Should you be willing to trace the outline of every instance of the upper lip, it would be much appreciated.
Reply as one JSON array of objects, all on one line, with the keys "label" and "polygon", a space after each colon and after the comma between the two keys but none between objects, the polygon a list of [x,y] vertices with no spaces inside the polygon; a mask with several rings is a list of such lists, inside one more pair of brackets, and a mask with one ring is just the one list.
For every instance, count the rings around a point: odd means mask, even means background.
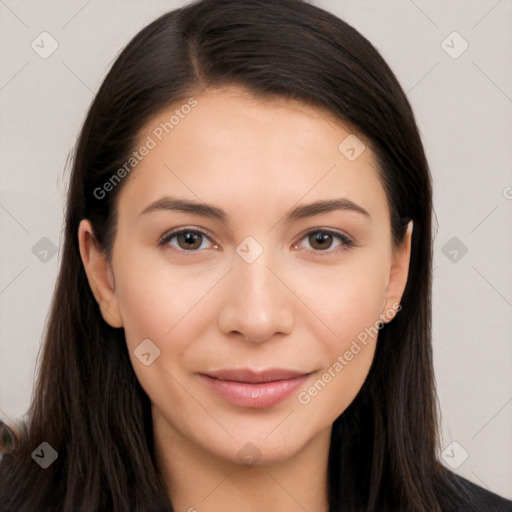
[{"label": "upper lip", "polygon": [[204,372],[203,374],[217,379],[249,383],[261,383],[285,380],[287,380],[307,375],[311,372],[307,372],[278,368],[272,368],[259,371],[246,368],[239,369],[226,369]]}]

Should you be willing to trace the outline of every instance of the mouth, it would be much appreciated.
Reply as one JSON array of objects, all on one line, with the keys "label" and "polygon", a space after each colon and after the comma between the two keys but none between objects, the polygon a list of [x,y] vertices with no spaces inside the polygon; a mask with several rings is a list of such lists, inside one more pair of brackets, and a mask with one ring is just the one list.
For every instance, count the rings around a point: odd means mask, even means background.
[{"label": "mouth", "polygon": [[256,371],[249,369],[227,369],[200,373],[199,377],[206,387],[234,405],[251,408],[263,408],[272,406],[284,400],[305,382],[312,372],[305,372],[286,369],[273,368],[260,371]]}]

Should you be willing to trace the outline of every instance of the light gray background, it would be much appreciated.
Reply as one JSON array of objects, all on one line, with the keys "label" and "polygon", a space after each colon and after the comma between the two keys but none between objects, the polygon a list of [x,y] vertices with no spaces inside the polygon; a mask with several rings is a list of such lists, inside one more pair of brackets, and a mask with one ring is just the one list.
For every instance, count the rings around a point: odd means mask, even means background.
[{"label": "light gray background", "polygon": [[[434,270],[434,359],[442,417],[444,463],[465,477],[508,498],[512,498],[512,345],[512,163],[512,0],[431,1],[421,0],[376,1],[318,0],[313,2],[348,21],[375,45],[397,75],[415,111],[434,178],[435,208],[439,225],[435,240]],[[58,268],[58,253],[42,262],[31,249],[45,236],[58,247],[61,241],[67,155],[74,145],[84,114],[113,59],[137,31],[162,13],[187,3],[182,1],[31,1],[0,0],[0,106],[1,110],[0,249],[0,407],[3,418],[17,418],[25,413],[31,395],[36,358]],[[58,43],[58,50],[44,60],[30,46],[46,30]],[[448,36],[456,30],[470,45],[458,58],[452,58],[445,50],[458,53],[464,41]],[[469,249],[465,255],[450,245],[443,249],[454,236]]]}]

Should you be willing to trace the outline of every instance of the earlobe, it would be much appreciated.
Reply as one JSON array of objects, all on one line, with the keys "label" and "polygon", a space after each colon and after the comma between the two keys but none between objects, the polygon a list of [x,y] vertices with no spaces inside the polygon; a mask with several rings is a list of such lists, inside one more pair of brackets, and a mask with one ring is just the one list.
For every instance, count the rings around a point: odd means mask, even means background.
[{"label": "earlobe", "polygon": [[413,224],[412,219],[408,224],[406,232],[402,241],[399,246],[395,249],[391,266],[384,308],[381,314],[381,322],[386,323],[391,321],[399,310],[400,302],[407,283],[411,251]]},{"label": "earlobe", "polygon": [[103,319],[112,327],[118,328],[123,326],[122,318],[119,311],[117,299],[115,292],[115,281],[111,266],[108,261],[107,254],[101,250],[94,236],[93,230],[89,220],[82,219],[79,226],[78,232],[78,236],[81,259],[92,291],[95,298],[99,305]]}]

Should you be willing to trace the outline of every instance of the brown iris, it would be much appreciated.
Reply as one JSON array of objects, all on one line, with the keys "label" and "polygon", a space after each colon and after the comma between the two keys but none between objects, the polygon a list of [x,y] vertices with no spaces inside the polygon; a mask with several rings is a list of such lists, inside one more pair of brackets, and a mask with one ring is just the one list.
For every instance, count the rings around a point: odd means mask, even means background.
[{"label": "brown iris", "polygon": [[309,242],[314,249],[324,250],[329,248],[332,244],[333,238],[332,234],[324,232],[313,232],[308,237]]}]

